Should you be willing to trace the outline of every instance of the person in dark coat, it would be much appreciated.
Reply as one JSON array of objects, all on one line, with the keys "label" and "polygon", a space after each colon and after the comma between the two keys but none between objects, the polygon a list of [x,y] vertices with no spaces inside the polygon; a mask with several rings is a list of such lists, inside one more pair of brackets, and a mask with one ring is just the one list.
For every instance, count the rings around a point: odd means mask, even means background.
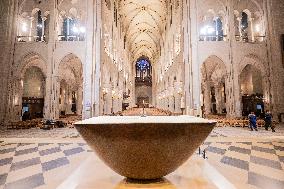
[{"label": "person in dark coat", "polygon": [[23,114],[22,119],[22,121],[26,121],[31,119],[31,117],[29,111],[25,111]]},{"label": "person in dark coat", "polygon": [[248,115],[249,122],[249,126],[252,132],[254,130],[257,131],[258,131],[256,123],[257,119],[255,114],[253,113],[255,112],[250,112],[252,113]]},{"label": "person in dark coat", "polygon": [[272,117],[273,119],[271,112],[267,110],[265,114],[265,119],[264,117],[265,125],[265,130],[269,131],[268,130],[268,128],[271,127],[273,133],[274,131],[275,133],[275,128],[272,124]]}]

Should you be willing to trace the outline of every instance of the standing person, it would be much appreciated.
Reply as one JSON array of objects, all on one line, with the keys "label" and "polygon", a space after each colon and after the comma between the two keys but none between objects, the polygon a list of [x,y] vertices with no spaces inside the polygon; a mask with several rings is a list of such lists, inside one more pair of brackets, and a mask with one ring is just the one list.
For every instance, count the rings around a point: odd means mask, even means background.
[{"label": "standing person", "polygon": [[271,127],[273,133],[274,131],[275,133],[275,128],[272,124],[272,115],[270,111],[268,109],[265,114],[265,119],[264,117],[265,123],[265,130],[269,131],[268,130],[268,128]]},{"label": "standing person", "polygon": [[30,111],[26,111],[23,113],[22,120],[23,121],[31,120],[31,116],[29,112]]},{"label": "standing person", "polygon": [[253,113],[255,112],[250,112],[252,113],[248,115],[249,122],[249,126],[252,132],[254,128],[256,132],[257,131],[258,131],[257,127],[256,122],[257,119],[255,114]]}]

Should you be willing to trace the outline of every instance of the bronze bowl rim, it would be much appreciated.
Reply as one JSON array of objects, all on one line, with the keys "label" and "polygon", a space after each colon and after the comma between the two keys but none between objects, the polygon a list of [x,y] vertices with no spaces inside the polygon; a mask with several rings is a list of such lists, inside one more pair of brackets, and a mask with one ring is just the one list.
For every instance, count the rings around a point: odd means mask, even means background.
[{"label": "bronze bowl rim", "polygon": [[[218,121],[203,118],[185,115],[180,115],[182,116],[102,116],[94,117],[80,121],[74,123],[75,126],[90,125],[133,125],[140,124],[144,125],[151,124],[155,124],[159,125],[160,124],[186,124],[190,125],[193,124],[210,125],[218,123],[216,122]],[[160,118],[159,122],[157,122],[156,118]],[[187,120],[185,120],[179,119],[177,118],[182,118]],[[177,121],[173,121],[173,119],[177,119]],[[112,122],[107,121],[111,120]],[[116,121],[118,122],[114,122],[112,121]],[[150,119],[151,121],[148,120]],[[193,120],[188,120],[191,119]]]}]

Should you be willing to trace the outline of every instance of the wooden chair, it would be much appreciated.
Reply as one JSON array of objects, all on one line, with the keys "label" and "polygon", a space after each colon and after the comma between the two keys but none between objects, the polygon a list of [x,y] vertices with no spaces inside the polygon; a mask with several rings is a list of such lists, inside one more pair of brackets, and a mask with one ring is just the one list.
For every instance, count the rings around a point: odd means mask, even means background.
[{"label": "wooden chair", "polygon": [[224,127],[224,120],[220,119],[218,119],[217,122],[217,127]]},{"label": "wooden chair", "polygon": [[265,123],[265,121],[263,120],[257,120],[257,126],[260,127],[264,127]]}]

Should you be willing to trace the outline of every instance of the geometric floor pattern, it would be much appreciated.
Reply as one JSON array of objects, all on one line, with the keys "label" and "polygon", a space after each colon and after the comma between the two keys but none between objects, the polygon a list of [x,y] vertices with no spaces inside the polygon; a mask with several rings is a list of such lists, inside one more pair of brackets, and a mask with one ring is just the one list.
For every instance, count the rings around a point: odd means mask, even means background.
[{"label": "geometric floor pattern", "polygon": [[88,147],[85,143],[17,143],[6,143],[2,142],[0,145],[0,188],[9,189],[28,189],[39,188],[45,185],[46,183],[45,177],[60,170],[64,170],[75,159],[84,154],[91,152]]},{"label": "geometric floor pattern", "polygon": [[26,129],[12,130],[7,130],[6,127],[0,125],[0,139],[3,138],[30,138],[34,137],[39,138],[76,138],[79,136],[77,131],[73,128],[57,128],[49,130],[44,130],[37,128]]},{"label": "geometric floor pattern", "polygon": [[237,177],[234,183],[238,183],[238,178],[240,182],[245,183],[252,187],[263,189],[284,189],[284,142],[274,141],[276,142],[255,142],[257,141],[249,142],[206,142],[202,145],[201,149],[205,149],[208,159],[209,163],[214,165],[225,177],[228,176],[231,180],[234,176]]},{"label": "geometric floor pattern", "polygon": [[[52,182],[54,182],[54,177],[58,172],[63,171],[62,176],[66,178],[67,176],[70,164],[80,165],[80,161],[73,160],[81,156],[81,159],[85,159],[92,152],[85,143],[8,143],[2,142],[0,145],[0,188],[9,189],[41,189]],[[284,142],[206,142],[201,146],[201,150],[205,149],[209,163],[214,166],[226,177],[230,180],[235,174],[236,180],[232,183],[246,183],[249,188],[262,189],[284,189]],[[244,188],[241,184],[238,188]]]},{"label": "geometric floor pattern", "polygon": [[[83,141],[75,129],[63,128],[65,129],[54,129],[50,131],[43,131],[39,129],[21,130],[0,130],[0,189],[54,189],[76,169],[92,152],[89,148]],[[239,189],[284,189],[284,125],[276,127],[276,133],[266,131],[260,127],[258,132],[252,132],[245,128],[231,128],[227,127],[221,128],[215,128],[210,136],[200,148],[206,151],[207,161]]]}]

